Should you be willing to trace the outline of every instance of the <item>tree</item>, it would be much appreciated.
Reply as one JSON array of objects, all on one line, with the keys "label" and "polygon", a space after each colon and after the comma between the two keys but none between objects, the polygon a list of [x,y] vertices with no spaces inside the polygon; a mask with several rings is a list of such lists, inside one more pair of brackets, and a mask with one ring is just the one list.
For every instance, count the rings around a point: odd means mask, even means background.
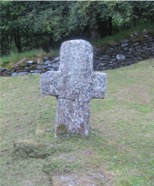
[{"label": "tree", "polygon": [[149,20],[152,24],[154,21],[154,2],[150,1],[142,2],[143,1],[139,2],[131,2],[132,10],[132,20],[134,25],[136,25],[140,22],[149,22]]},{"label": "tree", "polygon": [[52,45],[52,47],[67,39],[72,38],[84,38],[94,40],[100,37],[103,37],[107,35],[112,35],[113,31],[117,31],[124,28],[129,28],[141,22],[154,21],[154,2],[141,2],[99,1],[1,1],[0,4],[0,50],[0,54],[8,54],[11,50],[16,48],[18,52],[34,48],[42,48],[48,50]]},{"label": "tree", "polygon": [[91,39],[95,39],[99,37],[99,36],[110,35],[112,34],[113,26],[113,19],[115,23],[115,19],[116,20],[118,16],[124,19],[130,16],[131,12],[131,7],[129,3],[127,2],[109,2],[101,1],[97,2],[91,1],[87,1],[89,2],[72,2],[70,10],[69,19],[69,27],[72,32],[76,29],[82,31],[80,32],[85,32],[86,30],[91,38]]}]

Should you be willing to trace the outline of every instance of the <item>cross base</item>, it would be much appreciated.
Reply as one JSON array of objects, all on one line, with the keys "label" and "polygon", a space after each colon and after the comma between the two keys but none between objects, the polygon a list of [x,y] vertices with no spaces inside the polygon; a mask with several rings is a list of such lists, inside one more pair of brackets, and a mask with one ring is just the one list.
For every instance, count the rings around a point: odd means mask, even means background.
[{"label": "cross base", "polygon": [[89,128],[90,112],[89,107],[90,109],[89,102],[83,103],[82,103],[77,100],[72,100],[60,99],[58,100],[56,116],[55,129],[55,136],[58,137],[65,135],[74,134],[78,134],[83,136],[87,136],[89,132]]}]

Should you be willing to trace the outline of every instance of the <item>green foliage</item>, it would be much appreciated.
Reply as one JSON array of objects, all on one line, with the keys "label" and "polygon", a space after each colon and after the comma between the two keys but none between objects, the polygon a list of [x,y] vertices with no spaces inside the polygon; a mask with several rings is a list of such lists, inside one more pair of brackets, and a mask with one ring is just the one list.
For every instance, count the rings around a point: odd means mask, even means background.
[{"label": "green foliage", "polygon": [[1,1],[0,4],[0,15],[1,19],[0,24],[0,54],[2,55],[9,54],[11,50],[15,48],[19,52],[26,50],[30,50],[36,48],[42,48],[47,51],[52,46],[56,46],[62,41],[69,38],[83,37],[89,39],[95,39],[99,37],[103,37],[107,35],[111,35],[114,31],[118,31],[122,28],[129,28],[141,22],[152,22],[154,15],[154,2],[145,2],[103,1],[74,1],[70,2],[56,1]]}]

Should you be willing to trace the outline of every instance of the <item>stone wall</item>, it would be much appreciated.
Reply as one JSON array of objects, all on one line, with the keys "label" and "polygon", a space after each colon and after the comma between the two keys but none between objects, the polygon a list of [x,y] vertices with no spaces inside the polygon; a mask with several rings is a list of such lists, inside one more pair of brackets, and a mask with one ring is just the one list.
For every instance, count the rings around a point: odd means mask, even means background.
[{"label": "stone wall", "polygon": [[144,37],[140,38],[135,37],[137,38],[132,37],[126,40],[124,40],[117,44],[103,47],[97,49],[96,47],[94,50],[94,70],[104,70],[117,68],[130,65],[143,60],[147,59],[154,58],[154,38],[150,37],[152,36],[144,35]]},{"label": "stone wall", "polygon": [[[139,36],[137,34],[133,35],[129,38],[129,39],[121,41],[120,43],[112,45],[108,45],[97,48],[94,48],[94,70],[98,71],[117,68],[130,65],[143,60],[147,59],[154,58],[154,38],[151,36],[144,34],[146,35]],[[0,76],[13,76],[20,75],[33,74],[37,74],[44,73],[44,72],[52,70],[53,71],[57,71],[59,67],[60,61],[59,62],[59,57],[52,59],[48,57],[43,58],[42,60],[38,59],[37,61],[20,61],[16,63],[12,69],[10,69],[0,68]]]}]

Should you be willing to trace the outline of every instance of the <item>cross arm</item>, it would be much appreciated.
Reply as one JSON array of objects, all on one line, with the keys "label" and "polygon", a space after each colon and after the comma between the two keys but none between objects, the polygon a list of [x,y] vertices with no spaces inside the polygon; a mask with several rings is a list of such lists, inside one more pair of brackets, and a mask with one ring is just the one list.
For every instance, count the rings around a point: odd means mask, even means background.
[{"label": "cross arm", "polygon": [[61,76],[61,71],[49,71],[47,72],[43,74],[42,74],[40,83],[41,85],[41,92],[46,95],[58,96],[60,93]]},{"label": "cross arm", "polygon": [[93,74],[92,93],[92,98],[104,98],[106,94],[107,84],[107,78],[106,73],[98,72],[94,72]]}]

